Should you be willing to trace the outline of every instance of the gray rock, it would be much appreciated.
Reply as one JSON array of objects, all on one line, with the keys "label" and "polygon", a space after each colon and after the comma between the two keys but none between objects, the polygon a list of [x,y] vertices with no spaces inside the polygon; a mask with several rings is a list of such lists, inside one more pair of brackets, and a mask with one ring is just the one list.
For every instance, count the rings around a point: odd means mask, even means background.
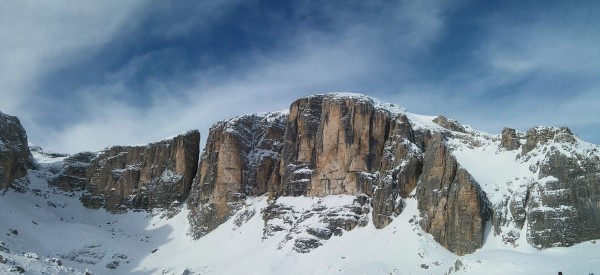
[{"label": "gray rock", "polygon": [[554,128],[556,127],[536,127],[528,130],[525,135],[526,142],[523,146],[522,151],[523,154],[527,153],[539,146],[547,144],[549,141],[553,141],[567,143],[574,143],[575,139],[570,129],[566,127]]},{"label": "gray rock", "polygon": [[501,147],[507,150],[514,150],[518,149],[521,145],[520,143],[520,139],[515,129],[507,128],[503,128],[501,136]]},{"label": "gray rock", "polygon": [[17,191],[24,191],[29,182],[26,176],[28,168],[32,168],[34,165],[32,157],[28,146],[27,135],[18,118],[14,116],[10,116],[0,112],[0,191],[5,190],[11,187]]},{"label": "gray rock", "polygon": [[200,135],[198,131],[190,131],[184,134],[168,139],[142,146],[112,146],[97,153],[87,152],[79,153],[65,158],[63,168],[49,183],[67,192],[76,191],[85,191],[80,198],[85,207],[96,209],[102,207],[112,212],[120,212],[128,209],[145,210],[174,207],[186,200],[189,194],[196,171],[199,155],[199,147]]},{"label": "gray rock", "polygon": [[540,166],[540,180],[534,184],[532,191],[533,195],[527,207],[527,217],[529,226],[527,234],[528,241],[535,246],[542,248],[558,246],[569,246],[589,240],[600,239],[600,161],[596,158],[590,158],[578,154],[566,155],[557,150],[553,150],[546,162]]},{"label": "gray rock", "polygon": [[[280,244],[280,248],[287,242],[293,241],[295,251],[305,253],[321,245],[334,236],[342,236],[344,232],[352,230],[357,227],[365,227],[368,223],[368,217],[369,211],[367,195],[359,195],[349,205],[341,205],[333,207],[327,207],[319,201],[313,205],[310,209],[303,211],[299,211],[291,206],[275,201],[274,201],[265,208],[262,214],[265,225],[263,233],[263,238],[267,239],[281,232],[285,232],[285,238]],[[306,236],[306,233],[312,237],[307,238],[297,237],[300,236]]]},{"label": "gray rock", "polygon": [[283,145],[282,140],[288,115],[280,113],[269,113],[265,114],[240,116],[229,120],[219,122],[211,127],[206,145],[202,154],[195,181],[188,204],[191,211],[188,218],[191,226],[190,231],[191,235],[198,238],[210,232],[233,215],[242,205],[247,196],[258,196],[273,190],[279,185],[280,179],[279,170],[280,156]]},{"label": "gray rock", "polygon": [[25,269],[23,267],[16,265],[14,266],[12,266],[9,270],[9,272],[20,273],[25,273]]}]

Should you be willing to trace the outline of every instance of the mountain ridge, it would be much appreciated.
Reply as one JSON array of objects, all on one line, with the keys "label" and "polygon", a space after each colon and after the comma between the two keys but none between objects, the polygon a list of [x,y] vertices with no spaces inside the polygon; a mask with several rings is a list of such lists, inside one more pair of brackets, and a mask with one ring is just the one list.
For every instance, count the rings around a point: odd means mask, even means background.
[{"label": "mountain ridge", "polygon": [[[239,229],[259,215],[247,205],[250,201],[266,197],[268,207],[260,208],[264,239],[273,239],[285,234],[278,247],[282,250],[289,243],[296,253],[310,253],[357,229],[371,226],[383,231],[413,202],[417,213],[410,223],[429,234],[434,241],[458,255],[468,255],[482,248],[491,235],[500,239],[504,244],[515,246],[531,245],[539,249],[568,246],[600,238],[600,217],[596,214],[600,208],[600,147],[583,141],[564,127],[535,127],[523,133],[506,127],[499,135],[484,133],[442,116],[426,116],[409,113],[403,108],[360,94],[335,93],[304,97],[292,103],[289,112],[280,112],[242,115],[215,123],[208,133],[207,145],[199,152],[199,133],[193,132],[191,139],[180,136],[139,148],[150,148],[163,143],[170,148],[181,142],[188,144],[172,153],[166,149],[144,149],[140,151],[131,146],[106,148],[103,152],[125,148],[101,158],[99,153],[75,154],[62,160],[49,172],[48,181],[68,192],[80,192],[81,200],[87,207],[103,207],[112,211],[165,209],[168,217],[178,217],[180,212],[185,214],[188,225],[187,233],[194,239],[201,239],[233,220]],[[189,193],[159,200],[158,204],[123,204],[134,188],[156,181],[158,187],[170,185],[161,180],[168,169],[154,167],[153,161],[171,168],[181,157],[187,172],[176,170],[190,182]],[[300,197],[325,199],[332,196],[350,196],[333,204],[322,204],[320,200],[298,210],[289,198]],[[148,162],[149,176],[139,182],[137,173],[143,173]],[[97,192],[95,181],[104,184],[103,192]],[[139,171],[132,176],[122,177],[126,171]],[[149,191],[148,199],[153,201],[155,194]],[[97,202],[88,203],[91,194]],[[94,172],[106,169],[102,176]]]}]

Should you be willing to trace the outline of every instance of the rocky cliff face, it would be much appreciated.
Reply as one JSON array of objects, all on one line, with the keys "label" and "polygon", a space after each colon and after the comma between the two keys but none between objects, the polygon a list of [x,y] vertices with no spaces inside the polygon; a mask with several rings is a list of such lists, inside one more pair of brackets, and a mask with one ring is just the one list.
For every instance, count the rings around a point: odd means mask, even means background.
[{"label": "rocky cliff face", "polygon": [[515,129],[508,128],[504,128],[502,131],[501,138],[501,148],[503,148],[507,150],[516,150],[521,146],[520,139],[521,139],[518,135]]},{"label": "rocky cliff face", "polygon": [[600,160],[597,147],[584,148],[576,146],[577,140],[568,128],[555,128],[542,127],[530,129],[526,134],[527,142],[522,152],[544,154],[545,161],[540,163],[538,178],[529,189],[530,197],[526,204],[525,214],[528,224],[527,240],[533,245],[544,248],[556,246],[570,246],[588,240],[600,238]]},{"label": "rocky cliff face", "polygon": [[[198,172],[190,217],[193,236],[199,237],[211,231],[241,208],[244,198],[268,193],[274,203],[263,214],[266,232],[276,232],[287,229],[276,226],[281,216],[289,216],[296,212],[277,203],[278,199],[290,196],[324,197],[331,195],[351,195],[369,203],[370,210],[360,212],[360,219],[370,218],[377,228],[385,228],[404,208],[404,199],[414,194],[421,212],[420,226],[445,247],[458,254],[471,253],[483,245],[486,224],[489,220],[495,227],[494,233],[502,235],[506,242],[512,243],[519,238],[519,228],[528,225],[527,241],[539,247],[567,245],[598,237],[592,232],[598,232],[598,187],[597,180],[598,162],[592,153],[581,155],[560,153],[578,141],[567,128],[535,128],[524,134],[506,127],[499,136],[482,133],[442,116],[428,117],[414,115],[364,96],[352,94],[328,94],[301,98],[291,104],[289,114],[267,123],[264,118],[250,115],[218,123],[212,129]],[[476,154],[482,150],[509,162],[512,157],[519,171],[494,171],[495,162],[485,167],[494,173],[506,174],[517,173],[514,178],[503,176],[492,184],[478,172],[475,177],[460,161],[472,166],[469,159],[463,159],[464,151]],[[320,245],[339,226],[333,225],[314,234],[309,239],[297,241],[302,252]],[[251,165],[250,156],[266,134],[268,145],[259,149],[269,151],[270,158],[263,158]],[[565,226],[565,216],[579,225]],[[557,228],[556,233],[547,233],[548,228]],[[488,162],[484,157],[476,166]],[[490,202],[489,193],[495,198]],[[302,221],[302,214],[295,219]],[[484,180],[483,186],[477,178]]]},{"label": "rocky cliff face", "polygon": [[421,222],[421,227],[428,232],[441,244],[450,250],[460,255],[473,252],[483,245],[485,225],[490,216],[489,203],[485,194],[469,172],[459,165],[456,159],[445,144],[445,138],[440,132],[434,136],[432,143],[428,148],[425,154],[422,181],[417,188],[418,205],[424,216]]},{"label": "rocky cliff face", "polygon": [[366,194],[373,197],[373,219],[376,227],[383,227],[391,221],[391,217],[400,213],[402,206],[401,197],[406,197],[414,188],[420,173],[422,148],[416,145],[413,131],[407,118],[395,111],[394,105],[384,105],[364,96],[341,94],[328,94],[303,98],[292,103],[286,128],[280,173],[283,178],[277,192],[278,196],[294,195],[322,196],[340,194]]},{"label": "rocky cliff face", "polygon": [[189,204],[191,211],[189,217],[192,235],[197,238],[202,236],[211,231],[229,218],[240,208],[247,196],[258,196],[276,188],[280,181],[279,168],[282,143],[287,115],[283,113],[267,113],[237,117],[233,119],[216,123],[210,130],[206,146],[202,154],[192,194],[189,200]]},{"label": "rocky cliff face", "polygon": [[10,187],[22,192],[28,183],[27,176],[27,168],[31,168],[33,165],[31,154],[28,146],[27,135],[18,118],[13,116],[10,116],[0,112],[0,190],[5,190]]},{"label": "rocky cliff face", "polygon": [[63,168],[51,183],[66,191],[85,191],[81,198],[82,203],[88,208],[98,208],[102,207],[114,213],[128,209],[143,209],[164,208],[183,202],[188,196],[197,167],[200,135],[198,131],[191,131],[173,138],[142,146],[113,146],[96,153],[87,152],[76,154],[65,159]]},{"label": "rocky cliff face", "polygon": [[383,108],[376,108],[371,99],[364,97],[355,98],[332,95],[321,95],[298,100],[291,105],[284,143],[282,167],[284,180],[280,186],[279,195],[299,195],[320,196],[340,194],[351,194],[372,193],[370,183],[372,177],[371,173],[379,170],[382,153],[389,130],[392,114]]},{"label": "rocky cliff face", "polygon": [[[218,123],[212,127],[198,172],[196,190],[192,200],[192,211],[189,216],[193,235],[199,237],[209,232],[222,223],[241,207],[240,202],[249,195],[260,195],[269,191],[272,197],[345,195],[364,196],[372,208],[369,212],[375,226],[381,228],[389,224],[403,209],[403,201],[415,188],[423,172],[424,152],[431,142],[431,129],[415,129],[403,111],[391,105],[382,104],[368,97],[350,94],[328,94],[302,98],[291,104],[289,115],[275,122],[266,123],[260,117],[246,116]],[[468,253],[481,246],[486,218],[486,205],[473,179],[459,173],[457,186],[463,188],[456,194],[452,193],[452,199],[461,199],[452,205],[458,210],[466,200],[477,200],[469,211],[456,210],[456,218],[428,225],[425,230],[432,232],[454,225],[450,230],[437,234],[444,245],[458,253]],[[254,140],[263,140],[262,133],[278,133],[269,137],[269,149],[281,161],[273,163],[272,158],[262,158],[258,166],[248,165]],[[436,122],[455,130],[466,131],[458,122],[438,118]],[[421,188],[422,197],[428,196],[440,188],[429,184]],[[253,171],[270,171],[254,181],[247,181],[245,175],[251,175]],[[432,154],[428,161],[436,161],[450,154]],[[270,218],[279,216],[265,213],[265,225],[271,224]],[[479,213],[479,219],[462,220],[475,212]],[[465,235],[466,230],[458,229],[464,225],[473,228]],[[438,131],[449,131],[432,123]],[[446,206],[437,200],[428,203]],[[441,213],[437,219],[441,219],[447,213]],[[451,178],[455,175],[439,175]],[[255,167],[269,167],[260,170]]]},{"label": "rocky cliff face", "polygon": [[372,217],[375,227],[382,228],[386,226],[391,222],[393,217],[401,213],[403,206],[402,198],[407,198],[412,191],[414,190],[421,175],[423,166],[423,152],[425,147],[424,143],[430,134],[430,131],[418,131],[413,129],[406,115],[398,115],[390,122],[390,130],[381,159],[381,165],[379,171],[375,173],[376,176],[373,181],[372,207],[373,211]]}]

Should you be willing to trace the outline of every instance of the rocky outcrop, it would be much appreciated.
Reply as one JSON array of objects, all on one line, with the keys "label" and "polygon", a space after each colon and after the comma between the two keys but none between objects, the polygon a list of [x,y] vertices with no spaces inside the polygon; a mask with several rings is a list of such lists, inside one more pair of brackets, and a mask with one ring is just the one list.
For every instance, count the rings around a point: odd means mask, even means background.
[{"label": "rocky outcrop", "polygon": [[0,190],[6,190],[10,187],[18,191],[24,191],[28,183],[27,174],[27,168],[31,168],[33,165],[31,154],[28,146],[27,135],[18,118],[14,116],[10,116],[0,112]]},{"label": "rocky outcrop", "polygon": [[444,116],[439,115],[434,120],[433,118],[433,122],[446,129],[457,132],[465,133],[466,131],[465,127],[461,125],[461,124],[454,120],[449,119]]},{"label": "rocky outcrop", "polygon": [[525,135],[526,142],[523,146],[522,151],[523,154],[527,153],[531,151],[540,145],[544,145],[549,142],[553,142],[574,143],[575,139],[570,129],[566,127],[555,128],[553,127],[536,127],[528,130]]},{"label": "rocky outcrop", "polygon": [[371,173],[379,170],[383,150],[389,131],[390,121],[392,117],[389,111],[375,107],[372,100],[365,98],[350,98],[331,96],[325,96],[322,105],[322,113],[320,123],[315,141],[316,153],[317,158],[307,194],[311,196],[320,196],[342,194],[356,195],[370,191],[369,181],[365,179],[365,173]]},{"label": "rocky outcrop", "polygon": [[65,158],[63,162],[63,169],[49,182],[65,191],[84,191],[80,201],[88,208],[98,208],[102,207],[112,212],[120,212],[128,209],[143,210],[148,210],[156,208],[166,208],[181,203],[188,197],[197,167],[199,152],[200,135],[198,131],[190,131],[179,136],[143,146],[112,146],[97,153],[89,152],[79,153]]},{"label": "rocky outcrop", "polygon": [[[530,175],[517,177],[505,183],[507,192],[503,195],[504,200],[497,201],[493,208],[493,222],[496,235],[501,234],[504,241],[515,245],[518,238],[526,238],[528,243],[540,249],[558,246],[562,247],[600,238],[600,202],[600,155],[598,146],[585,143],[574,136],[568,128],[537,127],[528,130],[525,136],[526,141],[521,147],[521,151],[514,161],[528,168]],[[505,137],[513,135],[505,129],[500,147],[506,147]],[[526,229],[526,236],[521,236],[522,229]]]},{"label": "rocky outcrop", "polygon": [[425,153],[422,181],[417,187],[418,208],[422,213],[421,228],[433,235],[436,241],[456,254],[461,255],[473,252],[482,246],[486,221],[490,218],[489,202],[479,185],[467,171],[460,166],[445,144],[443,134],[437,133]]},{"label": "rocky outcrop", "polygon": [[241,205],[246,196],[255,196],[264,194],[276,188],[280,181],[279,168],[282,143],[287,115],[282,113],[264,113],[237,117],[233,119],[216,123],[210,130],[206,146],[202,154],[192,194],[189,203],[191,210],[189,217],[192,235],[197,238],[206,234],[228,219]]},{"label": "rocky outcrop", "polygon": [[367,225],[369,220],[368,215],[370,211],[368,205],[369,198],[365,195],[354,196],[344,195],[340,195],[327,198],[300,198],[301,204],[309,206],[300,207],[293,204],[295,200],[288,197],[279,197],[266,207],[262,213],[265,224],[263,232],[263,238],[268,238],[280,234],[286,235],[277,248],[281,248],[289,243],[293,244],[293,249],[300,253],[306,253],[322,245],[333,236],[341,236],[346,231],[350,231],[357,227],[363,227]]},{"label": "rocky outcrop", "polygon": [[505,149],[510,151],[515,150],[516,150],[521,146],[520,139],[515,129],[507,128],[503,128],[501,135],[501,142],[500,146]]},{"label": "rocky outcrop", "polygon": [[[542,128],[538,127],[528,131],[528,146],[542,152],[546,152],[545,161],[539,165],[539,179],[531,185],[526,215],[528,225],[527,240],[533,245],[540,248],[559,246],[570,246],[587,240],[600,239],[600,159],[597,152],[573,149],[565,144],[572,144],[577,141],[568,128]],[[543,146],[552,142],[551,146]],[[533,144],[536,140],[538,144]]]},{"label": "rocky outcrop", "polygon": [[67,192],[82,191],[88,186],[90,179],[87,178],[86,172],[92,161],[98,156],[98,152],[82,152],[64,158],[62,170],[57,175],[57,176],[50,180],[49,183]]}]

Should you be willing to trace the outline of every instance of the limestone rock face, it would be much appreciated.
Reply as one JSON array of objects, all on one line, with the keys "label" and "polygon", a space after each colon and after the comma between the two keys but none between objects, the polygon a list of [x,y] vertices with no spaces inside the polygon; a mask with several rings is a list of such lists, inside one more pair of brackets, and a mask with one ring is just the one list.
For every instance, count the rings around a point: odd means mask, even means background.
[{"label": "limestone rock face", "polygon": [[417,187],[418,206],[422,213],[421,227],[426,231],[432,234],[436,241],[456,254],[461,255],[473,252],[482,246],[486,221],[490,216],[489,203],[479,185],[467,171],[460,166],[445,144],[443,135],[438,132],[425,153],[422,181]]},{"label": "limestone rock face", "polygon": [[279,196],[293,195],[322,196],[340,194],[348,194],[352,195],[365,194],[372,196],[373,220],[376,226],[380,228],[386,226],[402,209],[402,197],[406,197],[415,187],[421,172],[423,147],[428,137],[428,133],[414,131],[407,117],[389,110],[395,106],[384,106],[370,98],[362,96],[338,94],[328,94],[303,98],[292,103],[285,132],[280,169],[282,180],[277,192]]},{"label": "limestone rock face", "polygon": [[92,153],[83,153],[75,155],[65,160],[65,167],[55,183],[63,189],[72,189],[76,190],[82,188],[87,191],[81,198],[82,203],[88,208],[98,208],[103,207],[112,212],[117,212],[128,209],[142,209],[165,208],[183,202],[188,196],[197,167],[200,135],[198,131],[190,131],[171,139],[165,140],[143,146],[116,146],[110,147],[100,152],[96,156]]},{"label": "limestone rock face", "polygon": [[[268,191],[272,198],[283,196],[293,196],[362,195],[372,196],[373,220],[377,227],[385,227],[403,208],[403,199],[415,188],[422,169],[422,154],[430,133],[414,132],[406,115],[390,111],[390,106],[384,106],[370,98],[358,95],[329,94],[312,96],[300,99],[291,104],[289,115],[267,123],[263,117],[246,116],[215,124],[211,130],[198,172],[192,203],[193,207],[189,217],[192,228],[192,235],[199,237],[212,230],[232,214],[247,195],[261,195]],[[258,147],[251,140],[271,140],[264,149],[269,149],[276,158],[261,158],[257,165],[249,165],[251,151]],[[253,171],[265,171],[251,181]],[[271,133],[267,138],[263,138],[264,133]]]},{"label": "limestone rock face", "polygon": [[17,117],[4,114],[0,111],[0,191],[8,189],[10,187],[18,191],[23,191],[28,183],[27,174],[27,168],[33,167],[32,157],[28,145],[27,136],[25,131]]},{"label": "limestone rock face", "polygon": [[[289,114],[248,115],[217,123],[211,130],[199,167],[192,193],[189,200],[191,233],[195,238],[201,237],[232,217],[241,223],[254,213],[247,212],[246,197],[268,194],[270,205],[261,213],[265,222],[265,239],[272,235],[268,232],[286,231],[297,252],[304,252],[321,245],[338,230],[349,230],[366,222],[369,217],[377,228],[383,228],[402,212],[407,198],[416,197],[421,214],[420,225],[442,245],[458,255],[472,253],[483,245],[486,222],[491,220],[495,230],[493,234],[501,234],[504,241],[516,245],[523,227],[528,225],[527,240],[538,247],[564,246],[598,237],[598,175],[600,168],[599,153],[565,153],[569,147],[577,148],[578,140],[567,128],[536,127],[521,135],[513,129],[505,128],[501,136],[482,133],[441,116],[431,117],[410,114],[390,104],[383,104],[369,97],[353,94],[327,94],[301,98],[291,104]],[[324,218],[335,214],[318,207],[301,211],[284,203],[290,197],[304,196],[314,200],[332,196],[354,196],[358,202],[347,203],[354,212],[347,220],[330,223]],[[314,228],[307,225],[305,232],[294,228],[317,216],[324,227]],[[488,173],[469,172],[465,167],[485,169]],[[483,185],[479,184],[473,175],[482,180]],[[347,206],[334,210],[344,212]],[[545,233],[554,228],[557,232]]]},{"label": "limestone rock face", "polygon": [[292,103],[286,129],[281,168],[282,182],[277,195],[299,195],[320,196],[340,194],[348,194],[355,195],[363,193],[372,193],[371,186],[373,178],[370,174],[379,170],[383,151],[389,132],[392,118],[392,114],[387,110],[376,107],[372,99],[365,97],[355,97],[331,94],[303,98]]},{"label": "limestone rock face", "polygon": [[276,188],[280,181],[279,168],[281,149],[287,115],[282,113],[267,113],[242,116],[229,120],[216,123],[210,130],[206,146],[202,154],[195,182],[189,203],[191,210],[189,217],[192,235],[196,237],[200,237],[209,232],[228,219],[239,207],[247,196],[258,196]]},{"label": "limestone rock face", "polygon": [[321,119],[316,138],[316,168],[312,174],[310,188],[306,193],[310,196],[318,196],[342,194],[356,195],[370,191],[370,186],[364,184],[364,174],[379,170],[384,145],[388,134],[391,117],[390,113],[381,109],[376,109],[372,102],[367,100],[348,98],[337,98],[333,96],[326,96],[323,101]]}]

